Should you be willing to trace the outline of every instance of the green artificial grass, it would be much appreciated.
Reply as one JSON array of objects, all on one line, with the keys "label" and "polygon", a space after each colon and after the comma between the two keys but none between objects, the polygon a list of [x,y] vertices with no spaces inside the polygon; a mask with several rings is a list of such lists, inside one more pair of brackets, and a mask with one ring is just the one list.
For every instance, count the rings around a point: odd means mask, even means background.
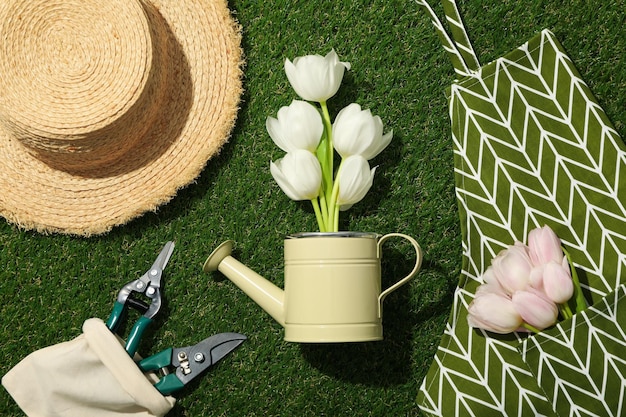
[{"label": "green artificial grass", "polygon": [[[189,345],[217,332],[238,331],[250,338],[239,349],[181,392],[170,416],[419,416],[415,399],[420,384],[432,360],[446,322],[461,264],[461,239],[454,193],[453,158],[445,91],[455,75],[430,22],[413,1],[380,0],[336,2],[232,0],[230,6],[243,29],[243,46],[246,58],[243,100],[234,134],[219,156],[211,160],[201,176],[167,205],[103,236],[87,238],[36,234],[0,221],[0,374],[4,374],[29,352],[79,336],[84,319],[96,317],[107,319],[120,286],[144,273],[166,240],[175,240],[176,248],[164,275],[165,307],[142,341],[140,353],[153,354],[167,347]],[[312,53],[325,54],[332,48],[352,65],[337,96],[328,101],[332,117],[344,106],[355,101],[381,117],[387,129],[394,128],[393,143],[372,162],[379,166],[371,193],[342,217],[339,228],[352,231],[401,232],[414,236],[425,250],[424,263],[418,278],[386,298],[384,314],[385,341],[368,343],[312,345],[283,342],[282,328],[228,280],[201,272],[202,263],[215,246],[227,239],[236,240],[235,256],[260,274],[282,286],[282,241],[285,235],[318,228],[310,204],[291,202],[280,190],[269,173],[269,161],[283,155],[265,132],[265,119],[296,98],[283,71],[284,59]],[[519,0],[459,0],[459,6],[482,64],[488,62],[517,47],[545,27],[555,33],[613,121],[620,134],[626,138],[626,0],[601,1]],[[407,271],[413,261],[409,244],[390,244],[383,265],[385,286]],[[0,390],[0,416],[23,415],[5,390]],[[435,0],[431,1],[441,16],[442,8]]]}]

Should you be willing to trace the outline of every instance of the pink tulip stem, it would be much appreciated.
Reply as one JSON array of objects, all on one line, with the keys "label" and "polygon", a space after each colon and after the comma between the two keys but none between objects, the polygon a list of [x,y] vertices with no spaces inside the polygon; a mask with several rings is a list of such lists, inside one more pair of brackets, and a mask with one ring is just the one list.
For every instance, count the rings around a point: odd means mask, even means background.
[{"label": "pink tulip stem", "polygon": [[572,298],[575,300],[576,309],[575,310],[576,313],[583,311],[587,308],[587,303],[582,292],[579,280],[576,269],[574,266],[570,253],[564,248],[562,248],[563,252],[567,258],[570,268],[572,278],[574,285],[574,294]]},{"label": "pink tulip stem", "polygon": [[568,319],[574,316],[571,309],[568,303],[566,302],[559,305],[559,309],[563,319]]},{"label": "pink tulip stem", "polygon": [[536,333],[540,333],[541,331],[541,330],[525,322],[521,324],[521,326],[526,329],[530,331],[531,332]]}]

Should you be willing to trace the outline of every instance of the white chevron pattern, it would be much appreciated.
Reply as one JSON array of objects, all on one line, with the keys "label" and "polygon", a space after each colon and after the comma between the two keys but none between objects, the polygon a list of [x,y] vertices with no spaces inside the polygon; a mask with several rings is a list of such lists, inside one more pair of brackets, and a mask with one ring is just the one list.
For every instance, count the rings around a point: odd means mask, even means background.
[{"label": "white chevron pattern", "polygon": [[[580,328],[595,329],[595,319],[575,328],[567,338],[560,327],[555,327],[563,339],[551,339],[548,333],[529,338],[517,335],[499,338],[470,328],[466,323],[467,309],[482,273],[500,250],[516,240],[523,241],[531,229],[548,223],[556,232],[572,255],[591,302],[606,302],[605,296],[620,286],[626,264],[626,183],[620,184],[620,176],[626,169],[626,155],[623,142],[556,39],[549,31],[544,31],[523,46],[453,84],[450,91],[450,114],[455,157],[456,189],[462,228],[464,261],[460,286],[455,294],[454,306],[436,357],[419,393],[420,408],[428,414],[439,416],[473,415],[482,417],[497,416],[561,415],[620,415],[624,401],[626,362],[615,355],[606,353],[608,344],[626,345],[622,329],[614,325],[607,330],[589,330],[585,336],[577,336]],[[541,337],[559,345],[555,354],[539,349],[535,342]],[[585,374],[591,368],[602,378],[618,384],[616,389]],[[580,344],[594,353],[582,357],[572,347]],[[563,367],[567,368],[573,379],[561,379]],[[518,350],[519,345],[529,349],[522,356]],[[532,365],[526,362],[531,357],[536,358]]]},{"label": "white chevron pattern", "polygon": [[626,360],[623,356],[626,349],[626,333],[620,324],[626,322],[626,287],[620,285],[619,289],[598,304],[577,315],[572,322],[525,340],[520,349],[524,359],[539,379],[543,381],[542,385],[560,416],[594,415],[603,416],[623,416],[626,411]]}]

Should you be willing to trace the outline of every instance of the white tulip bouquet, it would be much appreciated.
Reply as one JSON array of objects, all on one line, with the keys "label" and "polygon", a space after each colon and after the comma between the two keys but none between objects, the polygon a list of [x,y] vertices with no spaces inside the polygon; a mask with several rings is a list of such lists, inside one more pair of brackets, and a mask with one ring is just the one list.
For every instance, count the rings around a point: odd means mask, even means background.
[{"label": "white tulip bouquet", "polygon": [[[360,105],[353,103],[342,109],[332,123],[326,102],[338,92],[345,70],[350,70],[350,63],[340,61],[334,49],[324,57],[320,55],[309,55],[285,60],[285,72],[292,87],[303,100],[293,100],[291,104],[280,109],[276,118],[268,117],[266,123],[267,130],[274,143],[284,151],[286,156],[270,163],[271,174],[285,194],[294,201],[310,200],[321,232],[337,232],[339,225],[339,211],[348,209],[363,198],[371,187],[376,167],[370,168],[369,161],[381,152],[391,142],[393,131],[383,134],[383,125],[380,117],[372,115],[370,111],[361,109]],[[334,165],[335,150],[342,160],[335,172]],[[310,103],[317,103],[318,107]]]}]

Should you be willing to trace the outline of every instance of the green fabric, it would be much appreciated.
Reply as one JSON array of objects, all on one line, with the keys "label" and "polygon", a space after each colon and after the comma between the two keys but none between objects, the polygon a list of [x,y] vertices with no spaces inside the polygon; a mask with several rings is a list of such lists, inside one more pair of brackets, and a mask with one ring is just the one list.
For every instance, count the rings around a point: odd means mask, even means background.
[{"label": "green fabric", "polygon": [[552,401],[559,416],[575,415],[583,413],[602,416],[606,415],[617,416],[623,415],[624,389],[624,375],[626,375],[626,360],[623,355],[626,350],[626,333],[622,325],[626,322],[626,286],[620,286],[616,291],[585,311],[551,329],[528,338],[519,348],[524,360],[540,383],[543,393]]},{"label": "green fabric", "polygon": [[[619,181],[626,159],[624,144],[562,47],[550,31],[545,30],[519,48],[478,70],[466,70],[472,65],[459,65],[459,54],[448,47],[455,42],[443,41],[459,74],[467,74],[454,82],[448,92],[455,159],[455,177],[463,244],[463,267],[451,314],[434,361],[420,389],[417,402],[426,414],[441,416],[472,415],[484,417],[493,416],[570,415],[560,400],[564,394],[560,392],[553,398],[553,387],[539,386],[538,372],[549,372],[540,366],[546,359],[523,334],[500,336],[470,328],[467,323],[467,308],[481,282],[481,275],[499,251],[517,240],[524,241],[530,230],[547,224],[555,231],[571,254],[590,303],[604,303],[606,297],[623,283],[626,219],[624,183]],[[601,349],[594,349],[593,362],[600,374],[611,374],[613,384],[594,397],[595,404],[604,402],[598,415],[622,415],[625,411],[619,391],[626,382],[623,364],[612,368]],[[578,372],[552,373],[558,387],[580,384]],[[591,391],[574,391],[571,398],[576,407],[585,408]],[[562,353],[566,358],[587,346],[587,337],[574,338],[573,352]],[[623,339],[622,321],[614,315],[611,329]],[[418,1],[431,15],[433,21],[438,22],[427,3]],[[456,32],[462,26],[457,17],[448,16],[456,22]],[[441,38],[445,40],[441,24],[435,23]],[[519,348],[529,348],[524,358]]]}]

